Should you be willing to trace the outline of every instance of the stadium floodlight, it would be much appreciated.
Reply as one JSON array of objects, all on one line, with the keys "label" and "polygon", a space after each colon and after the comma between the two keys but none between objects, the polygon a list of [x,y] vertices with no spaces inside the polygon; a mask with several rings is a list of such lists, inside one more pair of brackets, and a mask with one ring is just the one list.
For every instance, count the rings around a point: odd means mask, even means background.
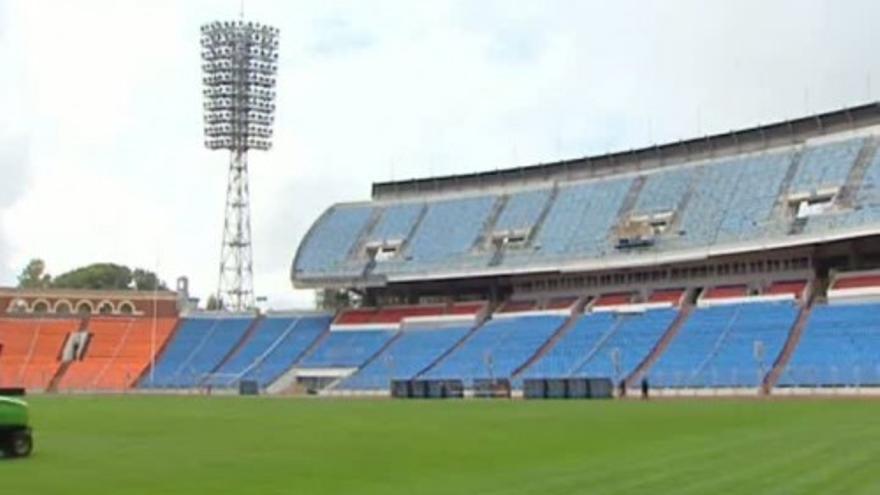
[{"label": "stadium floodlight", "polygon": [[265,151],[271,149],[275,114],[275,92],[278,56],[279,29],[267,25],[240,20],[209,23],[201,27],[205,146],[212,150],[229,150],[230,158],[217,297],[227,309],[242,310],[254,308],[253,275],[247,154],[250,149]]}]

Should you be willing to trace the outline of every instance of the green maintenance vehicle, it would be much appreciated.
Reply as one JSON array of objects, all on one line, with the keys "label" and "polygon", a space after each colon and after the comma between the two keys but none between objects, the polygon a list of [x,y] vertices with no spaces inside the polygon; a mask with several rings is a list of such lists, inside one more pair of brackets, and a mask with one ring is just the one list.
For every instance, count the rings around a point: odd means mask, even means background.
[{"label": "green maintenance vehicle", "polygon": [[31,454],[33,447],[32,433],[29,422],[29,412],[27,403],[22,400],[16,398],[0,396],[0,452],[7,457],[26,457]]}]

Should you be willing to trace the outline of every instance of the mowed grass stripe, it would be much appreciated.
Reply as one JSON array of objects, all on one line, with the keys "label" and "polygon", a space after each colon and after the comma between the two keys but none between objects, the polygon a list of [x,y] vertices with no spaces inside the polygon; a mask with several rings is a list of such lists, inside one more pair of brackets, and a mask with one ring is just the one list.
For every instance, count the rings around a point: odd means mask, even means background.
[{"label": "mowed grass stripe", "polygon": [[115,493],[406,494],[478,494],[755,493],[879,493],[880,471],[873,465],[880,456],[880,426],[876,420],[880,402],[839,400],[731,401],[727,400],[626,402],[548,401],[360,401],[128,396],[124,397],[31,397],[37,436],[37,456],[24,462],[0,462],[0,478],[10,493]]}]

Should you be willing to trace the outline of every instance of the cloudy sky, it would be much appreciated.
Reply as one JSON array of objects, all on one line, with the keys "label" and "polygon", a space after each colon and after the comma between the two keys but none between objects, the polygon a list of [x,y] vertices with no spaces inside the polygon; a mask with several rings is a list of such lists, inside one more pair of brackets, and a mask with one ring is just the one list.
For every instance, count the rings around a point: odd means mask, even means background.
[{"label": "cloudy sky", "polygon": [[[298,242],[312,221],[333,201],[368,199],[370,182],[507,167],[581,156],[727,130],[880,99],[879,1],[643,1],[296,1],[246,1],[246,17],[281,28],[278,116],[274,150],[251,156],[256,291],[277,307],[308,306],[311,294],[292,292],[287,271]],[[199,25],[238,16],[239,0],[77,0],[0,0],[0,285],[14,284],[16,274],[30,257],[43,257],[54,274],[97,260],[154,268],[168,281],[188,274],[195,294],[204,297],[216,287],[227,156],[202,148]]]}]

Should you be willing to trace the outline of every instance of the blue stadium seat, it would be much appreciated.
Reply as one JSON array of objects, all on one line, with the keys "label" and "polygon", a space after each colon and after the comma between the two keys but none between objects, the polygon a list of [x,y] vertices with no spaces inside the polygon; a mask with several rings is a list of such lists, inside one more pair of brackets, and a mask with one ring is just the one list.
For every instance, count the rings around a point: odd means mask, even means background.
[{"label": "blue stadium seat", "polygon": [[392,379],[411,379],[424,370],[462,339],[470,329],[470,325],[452,325],[448,326],[437,326],[417,327],[404,330],[399,338],[392,343],[379,355],[363,368],[340,383],[336,388],[343,390],[388,390]]},{"label": "blue stadium seat", "polygon": [[420,214],[425,207],[424,203],[403,203],[385,208],[378,222],[366,238],[367,242],[376,242],[403,241],[407,239],[413,228]]},{"label": "blue stadium seat", "polygon": [[617,382],[634,372],[654,348],[676,317],[677,311],[673,309],[655,309],[637,313],[596,312],[583,316],[553,348],[523,374],[525,378],[557,378],[572,377],[609,378]]},{"label": "blue stadium seat", "polygon": [[825,188],[842,186],[845,182],[850,170],[855,163],[857,157],[865,142],[865,138],[853,138],[847,140],[808,147],[804,151],[790,189],[791,193],[810,192]]},{"label": "blue stadium seat", "polygon": [[532,316],[508,317],[491,320],[478,329],[459,347],[429,370],[423,376],[430,379],[460,379],[470,384],[474,379],[495,378],[509,378],[520,366],[524,365],[557,330],[563,325],[567,318],[559,315],[536,315]]},{"label": "blue stadium seat", "polygon": [[[338,272],[357,274],[346,262],[349,253],[358,240],[373,212],[373,207],[366,206],[338,205],[333,207],[322,216],[319,228],[312,229],[303,241],[303,248],[299,250],[297,262],[294,269],[314,274]],[[364,267],[362,262],[359,268]]]},{"label": "blue stadium seat", "polygon": [[807,387],[880,385],[880,303],[853,304],[818,305],[814,307],[800,341],[787,367],[779,378],[778,386],[803,386]]},{"label": "blue stadium seat", "polygon": [[520,192],[510,195],[506,204],[495,224],[493,230],[497,232],[502,231],[530,231],[535,225],[546,204],[550,197],[551,190],[546,188]]},{"label": "blue stadium seat", "polygon": [[758,387],[775,362],[797,317],[800,308],[792,302],[754,302],[706,307],[695,309],[668,347],[648,373],[651,385],[655,387]]},{"label": "blue stadium seat", "polygon": [[191,317],[182,319],[180,326],[157,361],[152,380],[149,373],[141,382],[141,388],[188,388],[197,386],[220,365],[222,361],[238,344],[253,321],[253,316],[223,316],[221,317]]},{"label": "blue stadium seat", "polygon": [[[330,323],[331,316],[303,316],[301,317],[268,317],[260,321],[248,340],[244,342],[234,355],[218,369],[206,383],[215,387],[234,386],[242,379],[256,379],[263,387],[292,365],[293,362],[305,349]],[[286,364],[284,368],[278,369]]]},{"label": "blue stadium seat", "polygon": [[367,330],[333,331],[309,354],[296,366],[299,368],[356,368],[361,366],[381,349],[398,331],[390,330]]}]

